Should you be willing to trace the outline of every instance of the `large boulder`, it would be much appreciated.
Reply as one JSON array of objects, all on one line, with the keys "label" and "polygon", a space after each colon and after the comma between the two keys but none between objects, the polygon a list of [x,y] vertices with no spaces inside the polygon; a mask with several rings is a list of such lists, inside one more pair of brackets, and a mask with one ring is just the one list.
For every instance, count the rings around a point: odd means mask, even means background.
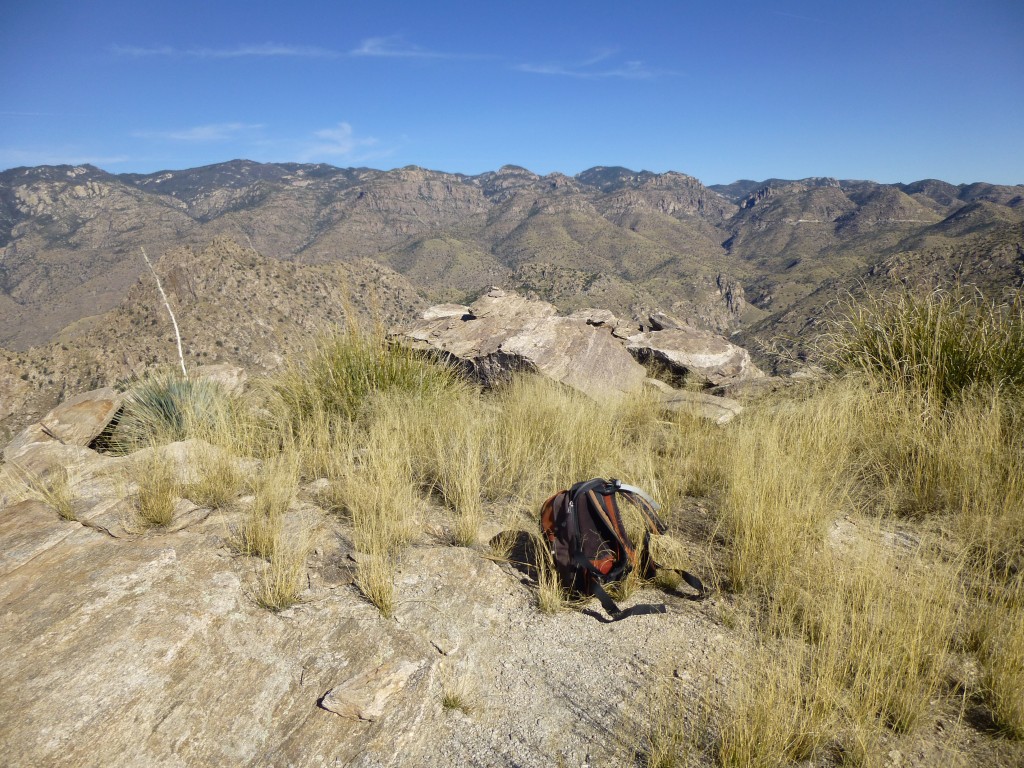
[{"label": "large boulder", "polygon": [[12,461],[22,454],[33,444],[52,442],[68,446],[87,446],[103,431],[122,405],[124,395],[108,387],[79,394],[62,403],[48,413],[41,421],[31,425],[5,447],[3,454],[5,460]]},{"label": "large boulder", "polygon": [[645,369],[635,361],[608,329],[590,324],[584,318],[558,316],[556,308],[547,302],[535,301],[498,289],[492,289],[462,313],[428,312],[428,317],[397,334],[400,340],[415,347],[439,351],[463,364],[486,385],[492,385],[518,371],[535,372],[574,388],[594,398],[612,397],[637,390],[646,376]]},{"label": "large boulder", "polygon": [[720,335],[686,326],[635,334],[627,340],[627,349],[641,362],[656,368],[661,375],[668,374],[675,384],[694,377],[700,384],[721,385],[743,380],[763,377],[764,373],[754,365],[747,350],[731,343]]}]

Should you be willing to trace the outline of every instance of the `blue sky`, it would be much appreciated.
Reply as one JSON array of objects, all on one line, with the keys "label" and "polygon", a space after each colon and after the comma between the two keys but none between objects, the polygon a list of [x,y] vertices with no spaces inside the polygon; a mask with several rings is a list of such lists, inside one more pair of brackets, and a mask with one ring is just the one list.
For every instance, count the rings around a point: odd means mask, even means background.
[{"label": "blue sky", "polygon": [[192,167],[237,158],[393,168],[412,164],[473,175],[511,162],[537,172],[576,173],[595,164],[684,171],[711,185],[746,178],[829,176],[907,182],[928,177],[960,182],[1024,183],[1024,1],[1007,0],[849,2],[789,0],[753,2],[488,2],[191,2],[4,0],[0,36],[0,166],[91,162],[111,172],[145,172]]}]

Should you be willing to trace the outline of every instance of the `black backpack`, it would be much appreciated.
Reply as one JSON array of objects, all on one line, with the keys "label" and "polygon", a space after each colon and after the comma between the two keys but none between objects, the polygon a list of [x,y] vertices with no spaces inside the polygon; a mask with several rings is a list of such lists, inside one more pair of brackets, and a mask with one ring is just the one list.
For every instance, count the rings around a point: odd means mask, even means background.
[{"label": "black backpack", "polygon": [[[650,556],[650,536],[665,533],[666,527],[656,514],[659,507],[650,496],[638,488],[624,484],[614,479],[595,478],[575,485],[554,495],[544,502],[541,512],[541,528],[548,543],[561,586],[573,596],[596,596],[605,610],[615,621],[633,615],[666,612],[665,605],[639,605],[624,611],[619,608],[603,586],[621,580],[636,568],[644,579],[652,578],[659,566]],[[645,545],[639,553],[627,534],[616,500],[619,494],[638,508],[646,524]],[[699,593],[696,598],[706,597],[707,592],[699,579],[686,571],[679,570],[682,579]]]}]

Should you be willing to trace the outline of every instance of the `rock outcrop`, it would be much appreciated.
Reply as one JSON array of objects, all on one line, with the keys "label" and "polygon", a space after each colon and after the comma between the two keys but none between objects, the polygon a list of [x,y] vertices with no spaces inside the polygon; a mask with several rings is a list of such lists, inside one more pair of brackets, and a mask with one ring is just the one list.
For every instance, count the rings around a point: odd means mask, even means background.
[{"label": "rock outcrop", "polygon": [[398,334],[402,341],[417,347],[439,351],[465,366],[486,385],[495,384],[515,372],[536,372],[596,398],[617,396],[640,388],[646,373],[609,331],[578,317],[561,317],[554,306],[546,302],[530,300],[499,289],[492,289],[469,307],[467,313],[427,312],[436,319],[419,321]]},{"label": "rock outcrop", "polygon": [[627,348],[638,360],[654,367],[663,375],[676,379],[678,384],[692,377],[702,384],[719,385],[760,377],[765,374],[753,364],[748,351],[715,334],[673,322],[671,327],[664,315],[660,315],[662,329],[636,334],[628,339]]},{"label": "rock outcrop", "polygon": [[112,388],[107,387],[79,394],[62,403],[52,410],[39,422],[28,427],[2,450],[4,459],[10,462],[18,458],[31,444],[52,442],[68,446],[88,446],[105,428],[122,404],[123,395]]},{"label": "rock outcrop", "polygon": [[[687,408],[721,425],[743,410],[737,402],[702,393],[685,392],[672,386],[690,378],[704,385],[722,385],[763,376],[745,350],[712,333],[693,329],[678,319],[661,312],[651,313],[646,323],[622,321],[607,309],[581,309],[563,318],[553,305],[494,288],[470,306],[442,305],[425,310],[422,320],[394,333],[393,337],[416,348],[440,352],[461,365],[488,387],[520,371],[540,374],[598,399],[637,391],[647,381],[660,391],[667,409]],[[649,372],[667,381],[659,382],[648,378]],[[639,327],[660,329],[636,334]]]}]

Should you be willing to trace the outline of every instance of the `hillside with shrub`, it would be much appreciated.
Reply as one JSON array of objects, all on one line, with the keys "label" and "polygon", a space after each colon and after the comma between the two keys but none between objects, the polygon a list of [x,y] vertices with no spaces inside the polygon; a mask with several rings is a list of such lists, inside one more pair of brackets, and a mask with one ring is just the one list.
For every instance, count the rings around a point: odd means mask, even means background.
[{"label": "hillside with shrub", "polygon": [[[119,415],[89,449],[27,432],[4,452],[4,525],[21,531],[6,538],[0,598],[14,634],[0,672],[13,712],[48,726],[32,735],[8,716],[0,718],[0,744],[16,763],[104,759],[148,762],[314,763],[317,755],[338,755],[351,765],[495,764],[524,765],[1018,765],[1024,757],[1024,568],[1024,399],[1024,309],[969,292],[885,294],[848,304],[816,343],[825,371],[746,392],[744,412],[723,426],[686,409],[667,410],[654,388],[602,403],[537,376],[519,374],[487,390],[443,362],[394,344],[350,318],[347,330],[314,337],[275,372],[229,389],[187,362],[190,373],[151,376],[118,395]],[[660,503],[669,532],[649,541],[660,563],[698,572],[714,594],[694,602],[671,570],[645,582],[633,574],[613,590],[624,605],[664,602],[669,612],[612,623],[559,589],[537,527],[539,505],[550,493],[591,476],[618,477],[651,491]],[[73,590],[55,599],[52,570]]]}]

